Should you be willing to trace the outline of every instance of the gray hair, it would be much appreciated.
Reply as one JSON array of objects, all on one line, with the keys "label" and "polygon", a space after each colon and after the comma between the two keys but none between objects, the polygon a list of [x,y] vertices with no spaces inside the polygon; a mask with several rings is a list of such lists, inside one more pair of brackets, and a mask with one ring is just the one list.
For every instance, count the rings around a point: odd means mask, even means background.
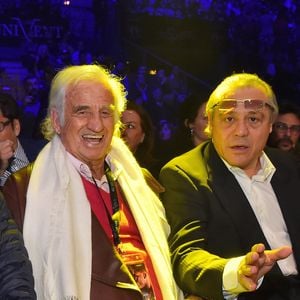
[{"label": "gray hair", "polygon": [[42,132],[46,139],[50,140],[54,136],[55,132],[51,122],[50,116],[53,109],[57,111],[59,119],[61,124],[64,124],[64,113],[66,93],[69,88],[83,81],[92,81],[102,83],[109,88],[113,96],[115,109],[114,113],[115,127],[114,135],[120,136],[120,131],[119,131],[121,124],[120,117],[126,106],[126,94],[125,89],[119,78],[100,65],[93,64],[91,65],[79,65],[66,67],[57,73],[52,81],[49,96],[49,102],[47,116],[42,125]]},{"label": "gray hair", "polygon": [[[271,122],[273,123],[276,118],[278,114],[278,105],[275,94],[271,86],[260,78],[255,74],[243,73],[237,73],[232,75],[225,78],[215,89],[211,94],[208,100],[206,107],[206,115],[210,114],[214,106],[220,101],[227,97],[239,88],[250,87],[256,88],[261,90],[265,93],[268,98],[268,104],[273,108]],[[208,124],[205,131],[210,137],[210,124]]]}]

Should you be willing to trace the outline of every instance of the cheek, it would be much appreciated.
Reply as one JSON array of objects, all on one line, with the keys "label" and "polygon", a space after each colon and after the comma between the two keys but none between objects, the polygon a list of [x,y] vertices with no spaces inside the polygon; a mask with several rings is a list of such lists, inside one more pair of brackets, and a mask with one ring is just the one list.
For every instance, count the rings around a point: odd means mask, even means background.
[{"label": "cheek", "polygon": [[253,140],[253,144],[256,148],[260,148],[261,149],[265,148],[265,146],[267,142],[269,135],[269,131],[264,131],[266,132],[261,131],[263,132],[259,132],[254,136]]},{"label": "cheek", "polygon": [[299,135],[291,135],[291,140],[295,142],[297,142],[299,138]]},{"label": "cheek", "polygon": [[133,134],[133,138],[135,142],[135,143],[139,143],[141,139],[141,135],[140,132],[136,132]]}]

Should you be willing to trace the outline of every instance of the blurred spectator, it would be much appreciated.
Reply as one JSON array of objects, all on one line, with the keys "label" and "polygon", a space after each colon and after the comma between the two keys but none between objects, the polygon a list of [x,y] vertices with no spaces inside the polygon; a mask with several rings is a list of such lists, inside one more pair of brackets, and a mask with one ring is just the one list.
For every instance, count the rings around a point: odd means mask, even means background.
[{"label": "blurred spectator", "polygon": [[6,68],[0,67],[0,90],[5,93],[13,94],[15,92],[14,89],[14,85],[13,78],[11,78],[5,69]]},{"label": "blurred spectator", "polygon": [[29,42],[27,41],[23,46],[23,53],[21,56],[21,60],[23,65],[29,73],[34,74],[36,70],[36,51],[37,45],[31,41]]},{"label": "blurred spectator", "polygon": [[300,107],[293,103],[286,102],[279,105],[279,113],[277,119],[273,125],[273,129],[269,136],[268,143],[269,146],[278,148],[285,151],[289,151],[297,155],[300,160],[300,149],[299,145],[300,127]]},{"label": "blurred spectator", "polygon": [[163,165],[172,158],[190,150],[204,141],[208,139],[208,137],[204,131],[207,125],[207,118],[205,115],[205,110],[206,104],[208,97],[208,93],[202,92],[198,92],[192,94],[186,98],[179,108],[179,120],[178,125],[170,139],[164,143],[164,146],[157,150],[160,154],[160,159],[161,165]]},{"label": "blurred spectator", "polygon": [[12,219],[9,211],[5,204],[5,200],[1,192],[0,194],[0,258],[0,299],[14,300],[12,299],[36,300],[36,295],[34,289],[34,281],[32,273],[32,268],[22,236],[15,223]]},{"label": "blurred spectator", "polygon": [[67,66],[71,66],[72,64],[72,59],[70,50],[67,48],[65,48],[61,50],[56,60],[56,63],[55,68],[57,69],[61,69]]},{"label": "blurred spectator", "polygon": [[[24,94],[22,98],[18,103],[21,109],[21,115],[22,131],[21,136],[28,138],[40,138],[40,124],[42,120],[45,115],[45,107],[47,107],[48,101],[48,87],[45,82],[41,80],[34,75],[28,75],[24,80]],[[44,71],[47,72],[47,70]]]},{"label": "blurred spectator", "polygon": [[131,80],[132,81],[129,85],[128,95],[130,99],[135,99],[135,103],[136,103],[140,105],[145,105],[149,100],[149,92],[148,79],[148,75],[146,71],[147,70],[145,66],[140,66],[135,75]]},{"label": "blurred spectator", "polygon": [[165,119],[161,119],[159,123],[158,134],[161,141],[166,141],[170,140],[173,134],[174,130],[174,128],[172,124],[166,120]]},{"label": "blurred spectator", "polygon": [[133,153],[140,166],[147,169],[156,177],[159,171],[157,167],[157,160],[153,157],[153,152],[155,136],[154,128],[149,114],[142,108],[144,107],[138,105],[133,102],[129,101],[126,109],[123,113],[121,118],[124,126],[122,136],[128,146]]},{"label": "blurred spectator", "polygon": [[144,104],[144,106],[150,114],[154,123],[154,124],[158,124],[163,125],[164,121],[165,122],[172,124],[175,122],[175,116],[177,111],[177,107],[174,103],[175,98],[171,98],[170,95],[168,95],[164,93],[162,88],[158,86],[155,86],[150,92],[150,96],[148,102]]},{"label": "blurred spectator", "polygon": [[[206,103],[208,98],[208,94],[203,92],[199,92],[189,95],[181,105],[179,109],[179,119],[180,123],[174,137],[175,140],[181,140],[179,147],[181,146],[180,152],[177,151],[175,154],[177,155],[189,150],[198,145],[209,138],[204,131],[207,125],[207,117],[205,114]],[[175,147],[173,150],[175,151],[180,149]]]},{"label": "blurred spectator", "polygon": [[115,64],[115,65],[112,71],[112,73],[121,78],[122,83],[128,91],[130,88],[130,81],[129,77],[130,71],[129,62],[119,61]]},{"label": "blurred spectator", "polygon": [[51,53],[50,53],[48,45],[44,43],[38,45],[35,59],[34,70],[35,74],[38,78],[43,76],[43,75],[45,71],[46,70],[53,67],[54,65],[54,61],[55,59]]},{"label": "blurred spectator", "polygon": [[77,46],[77,48],[72,52],[71,57],[72,64],[74,65],[91,64],[93,59],[92,56],[92,54],[87,50],[83,41],[81,40],[79,40]]},{"label": "blurred spectator", "polygon": [[3,186],[8,177],[13,173],[29,164],[29,161],[21,144],[18,138],[21,130],[20,117],[19,110],[17,104],[15,100],[11,95],[4,93],[0,93],[0,186]]},{"label": "blurred spectator", "polygon": [[171,91],[175,91],[178,95],[187,95],[188,91],[187,79],[178,66],[174,65],[168,77],[167,82],[168,87]]}]

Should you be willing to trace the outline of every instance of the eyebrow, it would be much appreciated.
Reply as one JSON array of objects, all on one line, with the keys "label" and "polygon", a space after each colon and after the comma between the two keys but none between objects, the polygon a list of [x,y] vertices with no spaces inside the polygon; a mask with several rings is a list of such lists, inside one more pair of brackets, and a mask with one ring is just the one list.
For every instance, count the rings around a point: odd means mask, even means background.
[{"label": "eyebrow", "polygon": [[[90,109],[91,107],[90,105],[86,105],[82,104],[84,105],[78,104],[80,105],[73,105],[72,110],[73,112],[77,112],[77,111]],[[99,108],[99,110],[106,109],[114,110],[115,109],[115,105],[111,104],[107,105],[104,105]]]},{"label": "eyebrow", "polygon": [[75,112],[82,111],[80,110],[85,110],[91,108],[87,105],[76,105],[72,107],[72,111]]}]

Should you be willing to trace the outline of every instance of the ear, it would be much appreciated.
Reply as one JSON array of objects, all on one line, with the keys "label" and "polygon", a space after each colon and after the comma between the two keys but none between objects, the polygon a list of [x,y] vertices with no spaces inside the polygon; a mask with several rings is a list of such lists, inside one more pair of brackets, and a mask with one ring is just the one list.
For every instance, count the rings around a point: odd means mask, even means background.
[{"label": "ear", "polygon": [[21,128],[20,123],[21,122],[17,119],[13,119],[13,129],[16,136],[19,136]]},{"label": "ear", "polygon": [[191,123],[190,123],[188,118],[184,119],[184,124],[186,128],[191,128]]},{"label": "ear", "polygon": [[271,122],[269,130],[269,134],[272,132],[273,128],[273,124]]},{"label": "ear", "polygon": [[184,119],[184,123],[185,127],[189,128],[188,127],[188,119]]},{"label": "ear", "polygon": [[140,141],[140,143],[143,143],[145,137],[145,133],[144,133]]},{"label": "ear", "polygon": [[52,109],[50,115],[52,126],[57,134],[60,134],[61,130],[61,126],[58,114],[56,109]]},{"label": "ear", "polygon": [[212,127],[212,120],[213,116],[212,113],[209,112],[207,115],[208,124],[207,124],[209,131],[209,133],[211,133]]}]

